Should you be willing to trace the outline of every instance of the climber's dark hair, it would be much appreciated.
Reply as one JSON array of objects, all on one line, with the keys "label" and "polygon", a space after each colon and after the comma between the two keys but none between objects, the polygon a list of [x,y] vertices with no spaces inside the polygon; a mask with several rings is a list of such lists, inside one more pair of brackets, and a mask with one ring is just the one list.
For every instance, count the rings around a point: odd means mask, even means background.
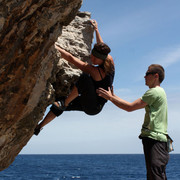
[{"label": "climber's dark hair", "polygon": [[104,55],[108,55],[111,51],[111,50],[108,45],[107,45],[104,43],[97,43],[94,45],[94,49],[100,53]]},{"label": "climber's dark hair", "polygon": [[[109,59],[108,55],[111,51],[110,47],[106,44],[102,42],[100,43],[96,43],[94,46],[93,51],[92,49],[92,54],[93,54],[97,57],[96,55],[100,55],[99,56],[98,58],[102,59],[104,62],[103,64],[103,68],[106,74],[110,73],[110,72],[114,71],[114,65],[112,63],[111,59]],[[94,50],[95,52],[94,54],[93,52]]]}]

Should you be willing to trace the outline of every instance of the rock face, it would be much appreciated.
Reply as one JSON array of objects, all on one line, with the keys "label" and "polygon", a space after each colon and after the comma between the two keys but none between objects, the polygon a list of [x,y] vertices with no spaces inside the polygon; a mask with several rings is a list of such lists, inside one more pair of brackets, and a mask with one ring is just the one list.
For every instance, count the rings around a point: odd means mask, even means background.
[{"label": "rock face", "polygon": [[0,170],[7,168],[33,135],[33,131],[38,122],[42,119],[47,106],[53,102],[56,96],[62,96],[67,95],[74,82],[81,72],[70,65],[66,61],[59,58],[57,52],[54,47],[55,40],[63,47],[75,55],[83,60],[88,60],[93,36],[93,30],[89,22],[90,17],[90,13],[77,13],[83,0],[55,0],[50,1],[46,0],[28,1],[0,0],[0,115]]},{"label": "rock face", "polygon": [[[93,29],[90,22],[89,23],[90,18],[90,14],[87,12],[79,12],[75,18],[68,26],[64,26],[62,30],[62,33],[60,37],[59,36],[57,42],[61,47],[65,49],[72,54],[82,60],[88,62],[90,61],[90,56],[91,46],[93,38]],[[58,72],[56,75],[56,81],[53,85],[55,92],[56,97],[64,96],[68,95],[71,88],[81,73],[81,71],[77,69],[71,64],[69,64],[66,60],[60,59],[59,63],[58,64]]]}]

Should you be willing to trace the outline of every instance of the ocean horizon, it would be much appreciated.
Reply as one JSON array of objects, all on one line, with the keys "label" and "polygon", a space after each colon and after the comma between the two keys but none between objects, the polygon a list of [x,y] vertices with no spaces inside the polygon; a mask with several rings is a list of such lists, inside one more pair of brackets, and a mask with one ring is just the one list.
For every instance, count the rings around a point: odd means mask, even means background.
[{"label": "ocean horizon", "polygon": [[[146,170],[144,156],[143,154],[19,154],[16,158],[14,162],[6,169],[0,172],[0,180],[56,180],[67,180],[71,179],[92,180],[146,180]],[[170,154],[170,159],[166,169],[168,180],[176,180],[180,179],[180,154]]]}]

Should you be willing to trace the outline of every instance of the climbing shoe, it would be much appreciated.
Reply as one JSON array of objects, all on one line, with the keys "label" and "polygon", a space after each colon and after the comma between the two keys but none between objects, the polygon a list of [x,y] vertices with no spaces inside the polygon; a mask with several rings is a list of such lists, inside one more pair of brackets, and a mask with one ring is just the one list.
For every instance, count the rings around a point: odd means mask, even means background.
[{"label": "climbing shoe", "polygon": [[40,133],[41,129],[41,128],[38,127],[34,129],[34,135],[36,135],[36,136]]}]

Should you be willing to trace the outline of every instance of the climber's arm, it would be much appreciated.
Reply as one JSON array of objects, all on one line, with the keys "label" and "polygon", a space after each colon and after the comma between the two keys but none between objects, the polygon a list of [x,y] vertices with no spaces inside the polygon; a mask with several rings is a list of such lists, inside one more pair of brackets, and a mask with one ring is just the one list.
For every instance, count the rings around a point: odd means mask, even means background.
[{"label": "climber's arm", "polygon": [[96,39],[97,43],[103,43],[103,41],[98,29],[98,25],[96,21],[94,20],[89,21],[91,22],[94,28],[96,35]]},{"label": "climber's arm", "polygon": [[68,61],[69,62],[73,64],[78,68],[82,70],[82,71],[86,73],[91,74],[91,72],[93,69],[93,67],[87,63],[82,61],[71,54],[60,47],[56,44],[55,43],[55,48],[61,53],[61,57]]}]

